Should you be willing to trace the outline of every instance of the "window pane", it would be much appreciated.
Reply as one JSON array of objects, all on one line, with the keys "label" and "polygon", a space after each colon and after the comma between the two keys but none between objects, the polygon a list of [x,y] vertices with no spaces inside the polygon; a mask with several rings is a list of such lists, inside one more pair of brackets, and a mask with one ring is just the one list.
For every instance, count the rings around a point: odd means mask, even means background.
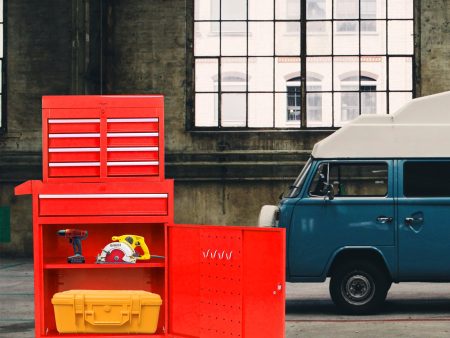
[{"label": "window pane", "polygon": [[365,164],[338,164],[333,163],[329,164],[322,164],[318,169],[310,188],[310,195],[315,196],[324,196],[326,192],[325,188],[327,184],[332,184],[335,197],[381,196],[387,196],[388,186],[388,169],[387,164],[383,163]]},{"label": "window pane", "polygon": [[[331,22],[307,22],[307,55],[326,55],[331,54],[332,39],[331,38]],[[317,33],[318,24],[323,28],[323,32]]]},{"label": "window pane", "polygon": [[195,59],[195,92],[210,92],[217,91],[218,64],[218,59]]},{"label": "window pane", "polygon": [[395,92],[393,92],[389,94],[389,110],[390,114],[392,114],[408,102],[412,100],[412,93],[410,92],[399,92],[401,93]]},{"label": "window pane", "polygon": [[275,27],[276,34],[275,49],[275,54],[281,56],[286,55],[300,55],[300,22],[276,22]]},{"label": "window pane", "polygon": [[412,19],[413,17],[413,0],[388,0],[388,18],[391,19]]},{"label": "window pane", "polygon": [[213,94],[195,94],[195,125],[201,127],[218,127],[218,97],[217,93]]},{"label": "window pane", "polygon": [[309,195],[312,196],[324,196],[326,193],[325,189],[328,181],[328,164],[320,164],[311,184],[309,190]]},{"label": "window pane", "polygon": [[[295,117],[296,115],[300,116],[297,110],[300,108],[289,107],[290,111],[288,115],[288,99],[287,92],[283,93],[275,93],[275,127],[280,128],[300,128],[300,120]],[[288,116],[291,116],[292,119],[288,120]]]},{"label": "window pane", "polygon": [[194,16],[195,20],[219,20],[219,12],[220,0],[195,0],[194,7],[195,11],[194,12]]},{"label": "window pane", "polygon": [[249,127],[254,127],[265,128],[263,127],[272,128],[273,126],[273,94],[249,93],[248,98],[249,120]]},{"label": "window pane", "polygon": [[359,17],[359,0],[334,0],[334,6],[335,14],[334,14],[336,19],[358,19]]},{"label": "window pane", "polygon": [[413,21],[388,21],[388,54],[413,54]]},{"label": "window pane", "polygon": [[246,91],[247,77],[247,69],[246,58],[229,58],[222,58],[221,63],[221,91],[224,92],[236,92]]},{"label": "window pane", "polygon": [[404,173],[404,195],[407,197],[450,197],[450,181],[448,178],[450,170],[450,162],[434,162],[431,161],[427,162],[406,162],[403,167]]},{"label": "window pane", "polygon": [[252,20],[272,20],[274,16],[273,8],[274,2],[273,0],[249,0],[249,19]]},{"label": "window pane", "polygon": [[246,94],[222,94],[221,125],[224,127],[245,127],[246,123]]},{"label": "window pane", "polygon": [[266,56],[272,56],[274,52],[273,40],[274,36],[274,31],[273,33],[274,25],[272,22],[249,22],[249,29],[248,38],[249,48],[248,53],[252,56],[257,56],[261,55]]},{"label": "window pane", "polygon": [[346,91],[359,90],[359,59],[356,55],[355,57],[337,57],[333,58],[334,62],[334,90],[341,90]]},{"label": "window pane", "polygon": [[330,177],[329,182],[333,184],[335,197],[356,196],[383,196],[387,195],[388,179],[388,172],[387,164],[383,163],[378,164],[345,164],[339,165],[331,164],[330,171]]},{"label": "window pane", "polygon": [[231,56],[242,56],[246,55],[247,51],[247,27],[246,22],[222,22],[221,25],[222,55]]},{"label": "window pane", "polygon": [[412,90],[412,75],[413,71],[412,66],[412,57],[390,57],[389,60],[389,71],[390,75],[389,84],[389,90],[403,90],[405,91]]},{"label": "window pane", "polygon": [[241,0],[222,0],[221,3],[221,19],[224,20],[243,20],[247,19],[247,1]]},{"label": "window pane", "polygon": [[307,10],[306,15],[307,20],[312,20],[331,19],[332,8],[332,0],[307,0],[306,6]]},{"label": "window pane", "polygon": [[248,59],[249,85],[249,91],[273,91],[273,57],[254,57]]},{"label": "window pane", "polygon": [[286,117],[287,121],[300,121],[301,103],[301,96],[300,85],[298,84],[290,84],[287,88],[287,106]]},{"label": "window pane", "polygon": [[[332,91],[332,57],[308,57],[306,66],[307,72],[306,80],[307,90],[317,90],[317,86],[319,83],[322,91]],[[315,87],[316,89],[311,89]]]},{"label": "window pane", "polygon": [[275,16],[277,20],[300,20],[300,1],[298,0],[278,0],[276,1],[275,2],[276,10],[276,14]]},{"label": "window pane", "polygon": [[362,32],[361,37],[361,54],[369,55],[386,54],[386,25],[385,21],[361,21],[362,28],[373,25],[374,31],[371,33],[367,32]]},{"label": "window pane", "polygon": [[334,55],[348,55],[359,54],[359,25],[358,21],[341,21],[335,22],[334,39]]},{"label": "window pane", "polygon": [[[375,19],[379,17],[377,14],[380,12],[377,9],[377,3],[381,4],[385,5],[384,4],[386,0],[361,0],[361,19]],[[384,16],[382,17],[385,17],[385,13]],[[379,8],[382,9],[384,8]]]},{"label": "window pane", "polygon": [[340,122],[348,122],[358,117],[359,115],[359,92],[350,92],[346,93],[340,93]]},{"label": "window pane", "polygon": [[386,57],[376,56],[362,56],[361,59],[361,75],[363,78],[370,79],[375,82],[371,84],[364,81],[360,84],[365,85],[375,85],[377,91],[381,91],[386,90],[386,81],[387,83],[386,72],[387,67],[386,62]]},{"label": "window pane", "polygon": [[0,57],[1,57],[5,56],[3,54],[3,48],[4,40],[3,42],[4,37],[3,32],[3,24],[0,24]]},{"label": "window pane", "polygon": [[343,33],[347,34],[351,33],[355,34],[359,34],[359,28],[358,21],[352,20],[354,21],[339,21],[335,22],[335,32],[338,33]]},{"label": "window pane", "polygon": [[195,31],[194,36],[194,52],[196,56],[218,56],[220,53],[220,43],[219,28],[220,30],[219,22],[196,22],[194,26]]},{"label": "window pane", "polygon": [[300,76],[300,57],[277,57],[275,60],[275,90],[281,92],[286,92],[287,81]]},{"label": "window pane", "polygon": [[332,93],[313,93],[307,92],[307,127],[332,127]]}]

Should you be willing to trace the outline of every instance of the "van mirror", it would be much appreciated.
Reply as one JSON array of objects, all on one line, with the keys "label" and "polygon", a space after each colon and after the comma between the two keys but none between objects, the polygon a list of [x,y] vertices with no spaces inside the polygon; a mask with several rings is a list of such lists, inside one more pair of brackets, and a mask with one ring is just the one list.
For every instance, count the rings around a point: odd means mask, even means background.
[{"label": "van mirror", "polygon": [[334,189],[333,184],[329,183],[326,183],[324,189],[324,200],[333,200],[334,198]]}]

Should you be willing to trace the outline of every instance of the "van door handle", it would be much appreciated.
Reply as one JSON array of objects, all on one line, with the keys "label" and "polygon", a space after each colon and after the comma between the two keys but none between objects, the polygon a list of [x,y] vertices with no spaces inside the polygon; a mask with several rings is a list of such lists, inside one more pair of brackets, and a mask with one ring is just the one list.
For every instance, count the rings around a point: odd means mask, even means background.
[{"label": "van door handle", "polygon": [[415,223],[422,223],[424,219],[422,218],[424,217],[416,217],[418,218],[412,217],[406,217],[404,220],[406,225],[411,225]]},{"label": "van door handle", "polygon": [[393,219],[392,217],[380,216],[378,216],[376,220],[377,220],[377,222],[384,224],[388,223],[392,223]]}]

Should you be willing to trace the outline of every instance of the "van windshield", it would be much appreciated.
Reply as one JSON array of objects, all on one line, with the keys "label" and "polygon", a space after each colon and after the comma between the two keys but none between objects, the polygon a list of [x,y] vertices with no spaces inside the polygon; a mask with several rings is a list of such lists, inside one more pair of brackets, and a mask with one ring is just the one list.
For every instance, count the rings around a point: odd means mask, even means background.
[{"label": "van windshield", "polygon": [[286,195],[284,196],[287,198],[291,198],[296,197],[299,193],[304,183],[306,176],[307,172],[308,172],[311,165],[311,158],[308,159],[308,160],[301,171],[299,175],[293,184],[293,185],[290,186],[288,191]]}]

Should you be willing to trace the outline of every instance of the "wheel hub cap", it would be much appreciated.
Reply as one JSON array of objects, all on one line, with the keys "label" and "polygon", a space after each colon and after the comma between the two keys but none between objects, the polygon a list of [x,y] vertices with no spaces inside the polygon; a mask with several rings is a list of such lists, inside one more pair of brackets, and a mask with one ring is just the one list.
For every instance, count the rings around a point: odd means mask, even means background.
[{"label": "wheel hub cap", "polygon": [[344,296],[348,302],[357,305],[362,305],[370,301],[373,296],[374,289],[371,283],[367,277],[363,275],[352,275],[347,281],[344,286],[345,290],[344,290]]}]

